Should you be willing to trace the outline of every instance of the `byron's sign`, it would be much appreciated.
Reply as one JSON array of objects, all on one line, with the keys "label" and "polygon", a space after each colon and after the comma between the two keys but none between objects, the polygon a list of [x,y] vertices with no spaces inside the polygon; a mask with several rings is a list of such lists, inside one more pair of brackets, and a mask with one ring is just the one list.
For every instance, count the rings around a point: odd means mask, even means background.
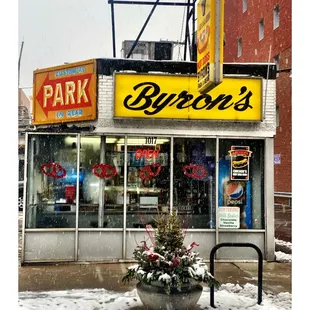
[{"label": "byron's sign", "polygon": [[115,108],[114,117],[143,118],[196,119],[221,120],[248,121],[262,121],[262,78],[224,78],[222,83],[212,90],[205,94],[199,94],[197,87],[197,78],[193,76],[169,75],[149,75],[116,73],[114,77],[115,87]]},{"label": "byron's sign", "polygon": [[33,124],[47,124],[69,122],[87,120],[92,120],[96,118],[96,89],[97,85],[96,80],[96,63],[94,59],[87,61],[75,63],[44,69],[34,71],[33,105],[34,117]]}]

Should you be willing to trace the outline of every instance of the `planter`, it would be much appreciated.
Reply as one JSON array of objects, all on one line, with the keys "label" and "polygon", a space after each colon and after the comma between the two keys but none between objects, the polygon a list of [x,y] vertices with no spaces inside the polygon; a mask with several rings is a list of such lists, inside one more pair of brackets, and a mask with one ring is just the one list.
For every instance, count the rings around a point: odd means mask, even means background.
[{"label": "planter", "polygon": [[149,310],[157,310],[161,309],[170,310],[192,310],[197,303],[202,293],[202,286],[198,283],[193,285],[189,284],[184,284],[180,293],[176,288],[172,288],[170,295],[166,294],[162,286],[156,283],[154,285],[150,285],[139,282],[136,286],[138,294],[144,306]]}]

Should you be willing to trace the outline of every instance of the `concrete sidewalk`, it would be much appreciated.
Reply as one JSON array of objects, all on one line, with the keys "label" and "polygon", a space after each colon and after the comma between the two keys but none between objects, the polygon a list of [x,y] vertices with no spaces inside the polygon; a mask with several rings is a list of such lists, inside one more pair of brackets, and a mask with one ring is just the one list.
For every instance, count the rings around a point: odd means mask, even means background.
[{"label": "concrete sidewalk", "polygon": [[[121,280],[126,271],[126,267],[133,265],[126,263],[115,263],[111,264],[97,263],[79,264],[81,263],[72,263],[70,264],[36,265],[25,265],[19,267],[19,291],[44,291],[59,290],[82,289],[105,288],[103,289],[119,292],[132,291],[135,287],[135,283],[123,284]],[[243,285],[249,283],[257,285],[258,267],[256,262],[246,263],[219,263],[215,262],[215,277],[222,283],[230,283]],[[263,269],[263,291],[267,293],[272,293],[277,294],[281,292],[287,292],[291,293],[292,289],[291,284],[291,263],[268,262],[264,262]]]}]

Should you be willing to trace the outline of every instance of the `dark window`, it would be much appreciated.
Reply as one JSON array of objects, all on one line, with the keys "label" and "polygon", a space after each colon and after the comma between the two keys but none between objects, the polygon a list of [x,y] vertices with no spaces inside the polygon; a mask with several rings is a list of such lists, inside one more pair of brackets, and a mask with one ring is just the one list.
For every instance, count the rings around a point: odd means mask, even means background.
[{"label": "dark window", "polygon": [[172,58],[172,43],[168,43],[156,42],[155,44],[155,48],[154,59],[157,60],[171,60]]}]

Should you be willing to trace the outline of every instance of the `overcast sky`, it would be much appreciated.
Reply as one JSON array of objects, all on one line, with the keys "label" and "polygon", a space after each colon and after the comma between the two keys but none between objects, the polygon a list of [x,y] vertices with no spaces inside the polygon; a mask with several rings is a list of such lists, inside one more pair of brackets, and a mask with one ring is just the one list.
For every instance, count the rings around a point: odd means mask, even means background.
[{"label": "overcast sky", "polygon": [[[21,42],[24,41],[21,61],[20,76],[20,87],[27,87],[32,86],[33,74],[34,69],[58,65],[68,62],[80,61],[93,58],[113,57],[112,40],[111,6],[106,0],[18,0],[18,33],[19,51],[21,46]],[[157,6],[140,40],[167,40],[180,41],[184,7],[177,7]],[[121,57],[121,45],[123,40],[135,40],[153,6],[115,4],[116,50],[116,57]],[[188,0],[175,0],[183,3]],[[24,89],[27,94],[30,90]]]}]

